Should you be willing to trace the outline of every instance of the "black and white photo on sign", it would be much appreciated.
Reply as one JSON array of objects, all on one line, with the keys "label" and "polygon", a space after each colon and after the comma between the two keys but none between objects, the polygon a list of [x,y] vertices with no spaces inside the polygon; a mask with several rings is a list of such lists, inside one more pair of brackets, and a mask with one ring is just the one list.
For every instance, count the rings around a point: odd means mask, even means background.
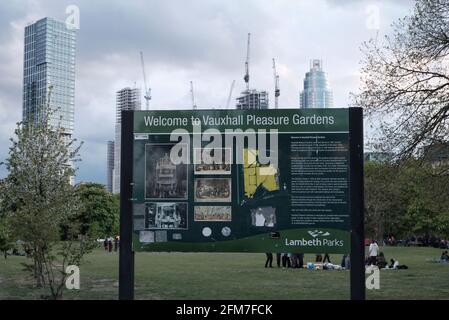
[{"label": "black and white photo on sign", "polygon": [[187,229],[188,222],[187,213],[187,203],[169,203],[155,202],[146,203],[145,222],[145,229]]},{"label": "black and white photo on sign", "polygon": [[231,167],[232,157],[231,148],[194,148],[194,160],[195,174],[205,174],[231,174]]},{"label": "black and white photo on sign", "polygon": [[[145,199],[187,199],[188,189],[187,165],[188,161],[188,148],[176,149],[171,150],[176,144],[145,144]],[[178,164],[179,159],[186,159]]]},{"label": "black and white photo on sign", "polygon": [[231,206],[195,206],[194,211],[194,221],[216,221],[218,222],[223,221],[232,221],[231,210]]},{"label": "black and white photo on sign", "polygon": [[258,207],[254,209],[251,209],[251,218],[252,222],[251,224],[256,227],[274,227],[276,224],[276,210],[274,207],[268,206],[266,207]]},{"label": "black and white photo on sign", "polygon": [[195,190],[195,201],[200,202],[231,202],[231,178],[196,178],[194,192]]}]

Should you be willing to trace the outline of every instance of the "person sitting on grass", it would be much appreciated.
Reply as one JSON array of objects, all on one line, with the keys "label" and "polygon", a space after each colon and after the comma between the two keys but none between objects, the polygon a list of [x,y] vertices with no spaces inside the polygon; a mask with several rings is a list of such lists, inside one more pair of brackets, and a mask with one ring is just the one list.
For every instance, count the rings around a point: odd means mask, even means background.
[{"label": "person sitting on grass", "polygon": [[444,251],[441,256],[440,260],[443,262],[449,262],[449,258],[448,251]]},{"label": "person sitting on grass", "polygon": [[390,258],[390,266],[389,264],[388,269],[397,269],[398,265],[399,267],[399,262],[396,260],[392,258],[391,260]]},{"label": "person sitting on grass", "polygon": [[384,269],[392,269],[396,270],[403,269],[408,269],[408,266],[404,265],[400,265],[398,260],[392,259],[390,259],[390,266],[389,266]]}]

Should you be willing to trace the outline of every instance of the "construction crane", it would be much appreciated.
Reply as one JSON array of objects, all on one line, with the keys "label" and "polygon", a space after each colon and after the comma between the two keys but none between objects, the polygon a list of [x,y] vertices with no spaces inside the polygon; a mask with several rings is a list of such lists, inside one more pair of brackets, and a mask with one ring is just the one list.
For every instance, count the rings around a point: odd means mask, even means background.
[{"label": "construction crane", "polygon": [[143,75],[144,81],[144,96],[146,104],[146,110],[149,110],[149,105],[151,98],[151,88],[148,87],[147,84],[145,68],[143,53],[144,52],[140,51],[141,62]]},{"label": "construction crane", "polygon": [[280,95],[279,80],[279,75],[277,74],[275,60],[274,58],[272,59],[273,63],[274,83],[275,83],[275,109],[278,109],[278,100]]},{"label": "construction crane", "polygon": [[250,79],[249,72],[249,67],[250,49],[250,33],[248,33],[247,48],[247,55],[245,65],[245,73],[244,80],[246,84],[246,89],[249,90],[249,77]]},{"label": "construction crane", "polygon": [[229,94],[226,105],[226,109],[228,109],[230,104],[231,99],[233,90],[234,89],[235,81],[234,79],[231,84],[231,85],[230,89]]},{"label": "construction crane", "polygon": [[197,109],[197,107],[195,103],[194,96],[193,81],[190,81],[190,90],[192,105],[193,110]]}]

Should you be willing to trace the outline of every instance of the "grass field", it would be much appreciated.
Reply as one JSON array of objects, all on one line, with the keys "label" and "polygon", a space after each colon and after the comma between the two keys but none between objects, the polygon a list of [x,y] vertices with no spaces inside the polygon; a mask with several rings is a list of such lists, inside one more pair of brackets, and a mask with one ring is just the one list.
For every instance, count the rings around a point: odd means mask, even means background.
[{"label": "grass field", "polygon": [[[314,271],[301,269],[264,268],[265,254],[199,253],[136,253],[135,280],[135,299],[266,299],[270,300],[281,299],[349,299],[349,271],[325,270]],[[381,271],[380,290],[367,290],[367,299],[449,299],[449,264],[436,264],[425,260],[440,255],[441,250],[428,248],[414,248],[388,247],[383,249],[387,259],[394,257],[401,263],[409,266],[409,270],[389,270]],[[81,291],[66,291],[64,299],[116,299],[118,294],[118,253],[105,253],[102,249],[97,249],[87,257],[85,262],[81,267]],[[22,271],[20,263],[25,261],[26,257],[9,257],[0,261],[0,299],[38,299],[42,293],[39,289],[34,288],[32,279]],[[341,255],[331,255],[332,262],[340,263]],[[313,255],[305,255],[305,262],[313,260]]]}]

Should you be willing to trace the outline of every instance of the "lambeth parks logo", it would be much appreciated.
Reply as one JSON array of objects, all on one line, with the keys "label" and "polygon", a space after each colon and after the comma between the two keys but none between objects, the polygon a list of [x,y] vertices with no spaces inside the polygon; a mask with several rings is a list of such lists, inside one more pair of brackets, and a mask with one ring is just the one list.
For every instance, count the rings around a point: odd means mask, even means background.
[{"label": "lambeth parks logo", "polygon": [[342,240],[335,238],[329,238],[332,234],[326,231],[316,230],[312,230],[307,232],[313,239],[306,239],[304,236],[300,239],[291,239],[285,238],[285,246],[297,246],[302,247],[306,246],[311,247],[343,247],[344,244]]},{"label": "lambeth parks logo", "polygon": [[315,231],[308,231],[309,234],[314,238],[316,238],[320,236],[323,237],[329,236],[331,234],[328,232],[321,231],[317,230],[313,230]]}]

